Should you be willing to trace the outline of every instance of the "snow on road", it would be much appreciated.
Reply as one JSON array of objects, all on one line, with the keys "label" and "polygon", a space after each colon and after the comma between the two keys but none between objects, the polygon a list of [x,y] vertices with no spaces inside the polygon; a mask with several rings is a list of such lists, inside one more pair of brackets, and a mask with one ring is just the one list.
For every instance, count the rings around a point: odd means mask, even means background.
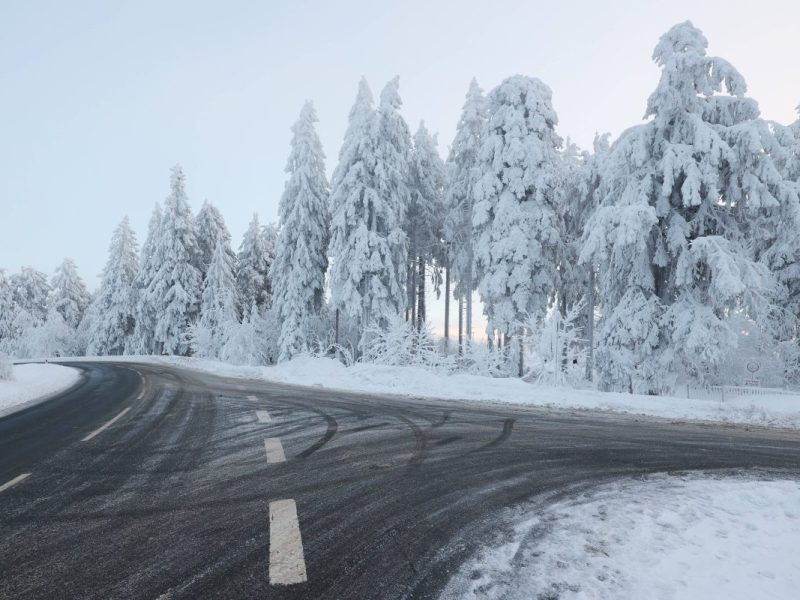
[{"label": "snow on road", "polygon": [[0,417],[8,414],[43,399],[68,389],[77,383],[80,379],[80,372],[75,369],[53,364],[24,364],[13,366],[14,379],[10,381],[0,381]]},{"label": "snow on road", "polygon": [[497,378],[459,373],[447,374],[410,366],[389,366],[361,363],[346,367],[336,360],[303,356],[274,366],[264,367],[239,366],[210,360],[178,357],[126,356],[122,357],[77,357],[69,360],[80,360],[168,364],[227,377],[254,379],[356,392],[390,394],[414,397],[452,399],[577,410],[598,410],[651,416],[683,421],[692,420],[780,427],[800,428],[800,395],[771,395],[728,398],[724,401],[662,396],[651,396],[531,384],[517,378]]},{"label": "snow on road", "polygon": [[800,428],[800,395],[751,396],[720,401],[661,396],[649,396],[581,389],[550,387],[531,384],[516,378],[496,378],[464,374],[442,374],[418,367],[384,366],[360,363],[347,367],[334,360],[323,358],[301,357],[270,367],[240,367],[212,361],[174,358],[154,359],[225,376],[263,379],[290,384],[323,386],[328,388],[357,392],[397,394],[406,396],[469,400],[582,410],[601,410],[645,415],[680,420],[696,420]]},{"label": "snow on road", "polygon": [[797,599],[800,580],[800,482],[787,480],[719,479],[705,474],[680,477],[662,475],[640,480],[621,480],[548,505],[547,498],[508,514],[514,533],[498,533],[498,545],[487,547],[465,565],[449,584],[442,598],[597,600],[656,599],[706,600],[715,598],[750,600],[754,598]]}]

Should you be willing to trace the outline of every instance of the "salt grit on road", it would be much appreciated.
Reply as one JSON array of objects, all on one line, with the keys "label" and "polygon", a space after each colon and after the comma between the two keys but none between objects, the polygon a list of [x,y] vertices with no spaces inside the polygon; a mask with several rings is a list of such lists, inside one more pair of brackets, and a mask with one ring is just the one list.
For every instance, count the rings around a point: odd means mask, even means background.
[{"label": "salt grit on road", "polygon": [[504,517],[512,532],[498,533],[498,545],[490,545],[466,564],[448,586],[442,598],[527,599],[615,599],[750,600],[754,598],[794,599],[800,586],[800,481],[727,478],[698,474],[689,476],[655,476],[640,480],[620,480],[548,505],[547,498],[508,512]]},{"label": "salt grit on road", "polygon": [[0,417],[24,408],[38,401],[67,390],[79,382],[81,376],[79,370],[54,364],[32,364],[13,365],[13,379],[9,381],[0,381]]}]

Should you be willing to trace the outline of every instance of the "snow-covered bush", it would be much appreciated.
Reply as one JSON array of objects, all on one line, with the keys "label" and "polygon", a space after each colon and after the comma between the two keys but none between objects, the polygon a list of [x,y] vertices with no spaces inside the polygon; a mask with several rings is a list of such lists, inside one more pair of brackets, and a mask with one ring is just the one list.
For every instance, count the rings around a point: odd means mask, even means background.
[{"label": "snow-covered bush", "polygon": [[489,346],[485,340],[465,339],[464,344],[464,352],[457,360],[458,371],[474,375],[497,377],[506,377],[511,376],[509,362],[503,351],[493,346]]},{"label": "snow-covered bush", "polygon": [[231,326],[227,332],[226,339],[219,356],[220,360],[235,364],[256,366],[274,364],[278,356],[278,333],[277,320],[273,310],[269,310],[262,314],[255,304],[249,314],[245,316],[242,322]]},{"label": "snow-covered bush", "polygon": [[454,367],[454,360],[439,351],[429,323],[419,330],[410,321],[406,321],[400,314],[388,319],[387,327],[381,327],[374,325],[367,328],[364,337],[365,341],[362,362],[393,366],[418,366],[450,373]]},{"label": "snow-covered bush", "polygon": [[532,316],[523,325],[528,334],[524,339],[526,378],[534,379],[538,382],[556,385],[574,384],[581,379],[584,373],[587,350],[579,323],[585,310],[585,301],[581,300],[570,308],[565,316],[558,310],[553,310],[543,321]]}]

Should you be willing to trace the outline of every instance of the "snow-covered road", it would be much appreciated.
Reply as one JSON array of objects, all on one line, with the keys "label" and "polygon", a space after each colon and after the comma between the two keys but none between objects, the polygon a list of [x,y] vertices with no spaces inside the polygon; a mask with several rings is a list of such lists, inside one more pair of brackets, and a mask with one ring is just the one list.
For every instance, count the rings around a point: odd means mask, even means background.
[{"label": "snow-covered road", "polygon": [[720,477],[704,474],[681,476],[660,476],[616,481],[551,503],[551,497],[507,513],[513,525],[513,536],[480,552],[451,582],[443,597],[529,599],[533,598],[633,600],[661,599],[704,600],[715,598],[750,600],[754,598],[796,599],[800,583],[800,481],[769,478]]},{"label": "snow-covered road", "polygon": [[278,382],[290,384],[322,387],[350,392],[392,394],[410,397],[464,400],[503,404],[515,404],[559,409],[605,411],[649,416],[682,421],[703,421],[776,427],[800,428],[800,395],[771,395],[730,398],[723,401],[663,396],[654,396],[537,385],[515,378],[497,378],[465,374],[445,374],[418,367],[377,365],[360,362],[348,368],[336,360],[303,356],[275,366],[261,367],[238,366],[215,361],[181,357],[125,356],[127,357],[74,358],[80,360],[168,364],[221,376]]}]

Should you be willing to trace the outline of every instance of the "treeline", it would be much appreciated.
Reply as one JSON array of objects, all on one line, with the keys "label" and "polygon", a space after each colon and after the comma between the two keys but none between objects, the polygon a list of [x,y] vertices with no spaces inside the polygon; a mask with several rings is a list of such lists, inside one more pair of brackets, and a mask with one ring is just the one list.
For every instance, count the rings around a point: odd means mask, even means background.
[{"label": "treeline", "polygon": [[0,344],[12,353],[148,353],[193,354],[255,365],[288,359],[302,352],[335,350],[368,359],[398,357],[431,356],[425,299],[427,285],[446,296],[446,336],[457,319],[459,336],[450,349],[468,355],[474,350],[471,297],[477,290],[484,308],[494,372],[520,375],[533,369],[561,381],[565,373],[597,376],[601,388],[658,394],[672,387],[678,374],[710,382],[737,344],[742,321],[758,326],[761,353],[780,362],[788,380],[799,376],[798,322],[800,299],[800,124],[785,126],[762,119],[741,75],[725,60],[707,55],[704,34],[686,21],[661,36],[653,55],[662,77],[646,104],[645,121],[628,129],[613,143],[598,135],[590,152],[560,138],[549,87],[535,77],[511,76],[485,96],[473,80],[446,162],[440,158],[435,137],[421,124],[413,137],[400,112],[399,79],[388,82],[376,103],[365,80],[361,81],[332,179],[328,182],[312,104],[306,103],[295,126],[277,227],[262,227],[255,218],[236,254],[220,212],[207,202],[195,217],[189,210],[181,168],[173,169],[170,196],[154,213],[141,253],[126,219],[115,231],[99,291],[91,298],[68,259],[52,281],[30,268],[0,281]]}]

